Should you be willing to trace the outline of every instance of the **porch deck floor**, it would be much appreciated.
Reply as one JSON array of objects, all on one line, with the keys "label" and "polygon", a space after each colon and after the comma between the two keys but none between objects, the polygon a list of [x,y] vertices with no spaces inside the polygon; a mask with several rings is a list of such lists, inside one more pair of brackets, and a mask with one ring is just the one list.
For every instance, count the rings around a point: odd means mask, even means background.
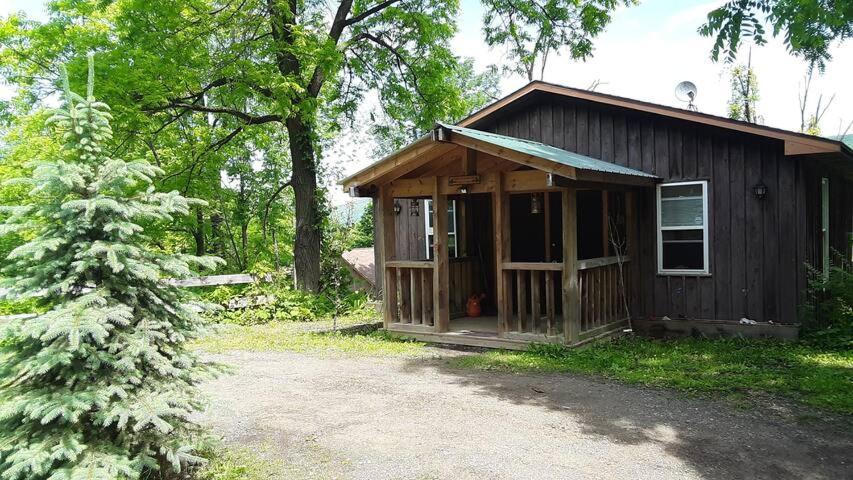
[{"label": "porch deck floor", "polygon": [[474,334],[480,336],[497,336],[498,332],[498,320],[496,316],[482,316],[480,317],[463,317],[451,319],[449,325],[449,331],[454,333],[467,334]]}]

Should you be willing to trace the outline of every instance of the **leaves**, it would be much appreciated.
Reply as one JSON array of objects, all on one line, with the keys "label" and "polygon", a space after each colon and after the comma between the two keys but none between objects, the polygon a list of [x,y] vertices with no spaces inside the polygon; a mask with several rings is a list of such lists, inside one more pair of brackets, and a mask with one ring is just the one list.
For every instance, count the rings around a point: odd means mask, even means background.
[{"label": "leaves", "polygon": [[218,258],[168,254],[151,247],[144,225],[186,214],[192,202],[176,192],[157,192],[152,183],[162,170],[141,160],[127,161],[107,153],[104,143],[112,136],[108,107],[94,99],[91,67],[86,98],[68,92],[65,105],[48,122],[64,140],[55,158],[41,159],[32,171],[30,196],[38,200],[21,208],[4,209],[3,231],[27,233],[27,238],[8,255],[3,280],[12,297],[32,296],[51,308],[37,316],[12,320],[3,333],[0,355],[0,479],[138,478],[166,460],[176,471],[193,458],[188,449],[189,415],[200,407],[195,386],[209,368],[186,349],[184,342],[196,337],[205,322],[183,292],[161,280],[175,274],[190,276],[195,266],[214,267],[222,263]]},{"label": "leaves", "polygon": [[765,25],[772,25],[772,36],[781,36],[789,52],[804,59],[812,66],[816,65],[821,70],[832,57],[829,50],[833,43],[843,41],[853,36],[853,6],[850,2],[831,0],[732,0],[708,14],[706,23],[699,28],[699,34],[709,37],[716,36],[711,52],[712,59],[716,61],[722,56],[731,63],[737,58],[738,50],[744,40],[750,40],[757,45],[767,44]]},{"label": "leaves", "polygon": [[592,55],[593,41],[611,21],[611,12],[620,6],[629,6],[635,4],[636,0],[485,0],[484,31],[486,43],[490,46],[502,46],[507,50],[508,62],[504,68],[506,72],[521,75],[531,81],[538,75],[540,80],[543,76],[549,55],[565,51],[572,60],[584,60]]}]

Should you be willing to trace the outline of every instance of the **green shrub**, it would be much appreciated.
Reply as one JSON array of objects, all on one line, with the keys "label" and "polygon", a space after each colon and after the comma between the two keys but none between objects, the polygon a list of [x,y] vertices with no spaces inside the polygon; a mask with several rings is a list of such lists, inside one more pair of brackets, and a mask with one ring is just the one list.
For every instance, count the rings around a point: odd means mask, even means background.
[{"label": "green shrub", "polygon": [[[376,315],[369,306],[367,294],[352,292],[345,294],[340,300],[339,306],[326,294],[314,294],[293,289],[287,279],[275,279],[271,282],[259,282],[240,289],[219,287],[201,294],[205,300],[218,303],[227,309],[217,313],[216,321],[244,325],[257,325],[275,321],[284,322],[309,322],[332,318],[336,312],[340,315]],[[228,302],[242,297],[251,305],[245,308],[227,310]]]},{"label": "green shrub", "polygon": [[828,276],[813,268],[809,268],[809,280],[807,294],[808,301],[803,308],[804,319],[803,340],[805,342],[832,348],[853,348],[853,265],[839,253],[835,252]]}]

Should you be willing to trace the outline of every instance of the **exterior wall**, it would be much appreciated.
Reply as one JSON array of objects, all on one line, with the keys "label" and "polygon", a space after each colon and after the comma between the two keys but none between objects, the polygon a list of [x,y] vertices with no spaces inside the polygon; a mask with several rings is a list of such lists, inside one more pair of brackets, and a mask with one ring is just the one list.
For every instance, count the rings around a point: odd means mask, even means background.
[{"label": "exterior wall", "polygon": [[[819,257],[819,242],[820,200],[819,173],[803,164],[805,159],[785,156],[782,141],[661,117],[650,114],[580,100],[541,94],[520,107],[511,107],[472,126],[478,129],[534,140],[603,160],[656,174],[666,181],[709,180],[709,220],[710,276],[658,275],[654,189],[643,189],[638,196],[637,215],[639,227],[634,285],[640,285],[631,310],[635,317],[678,317],[735,320],[745,317],[761,321],[796,323],[798,306],[806,283],[805,262],[815,263]],[[846,252],[845,236],[851,231],[851,186],[834,177],[831,192],[834,200],[831,232],[833,243]],[[767,196],[760,200],[752,195],[752,186],[760,181],[769,187]]]},{"label": "exterior wall", "polygon": [[404,260],[427,260],[426,245],[426,231],[424,218],[427,214],[424,200],[418,200],[419,216],[411,216],[410,199],[398,199],[401,209],[400,214],[395,216],[395,223],[396,247],[397,259]]}]

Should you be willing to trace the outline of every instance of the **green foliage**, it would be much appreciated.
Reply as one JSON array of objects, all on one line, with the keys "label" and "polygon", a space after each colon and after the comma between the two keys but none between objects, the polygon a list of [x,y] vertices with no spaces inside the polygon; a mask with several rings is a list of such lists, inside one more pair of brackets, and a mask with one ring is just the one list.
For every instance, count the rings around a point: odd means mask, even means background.
[{"label": "green foliage", "polygon": [[[115,107],[113,123],[117,130],[134,133],[106,142],[110,151],[147,158],[167,173],[158,179],[158,187],[206,200],[208,205],[193,205],[191,215],[178,218],[151,234],[161,249],[214,253],[228,260],[229,271],[250,271],[257,265],[290,266],[302,245],[296,242],[296,225],[304,221],[311,225],[302,232],[322,228],[311,215],[296,221],[295,195],[291,187],[322,175],[322,147],[330,143],[368,98],[380,97],[377,132],[384,132],[385,145],[397,144],[430,127],[437,120],[458,119],[492,99],[498,90],[496,77],[473,72],[473,63],[456,57],[448,46],[456,28],[459,1],[425,0],[330,2],[294,2],[297,12],[290,12],[288,2],[261,0],[183,0],[146,2],[137,0],[77,0],[52,2],[47,21],[37,22],[15,14],[0,22],[0,75],[19,88],[21,106],[36,110],[43,99],[56,91],[50,66],[83,51],[97,51],[103,67],[99,71],[99,98]],[[295,139],[290,138],[290,127],[297,119],[308,128]],[[299,212],[313,212],[315,199],[305,195]],[[290,158],[294,148],[308,145],[299,163]],[[68,64],[73,74],[86,69],[81,61]],[[303,264],[319,261],[315,249]],[[342,6],[338,23],[330,10]],[[302,174],[291,185],[295,170]]]},{"label": "green foliage", "polygon": [[766,26],[771,26],[773,37],[781,35],[790,53],[805,59],[811,65],[816,65],[822,70],[831,57],[829,50],[833,42],[841,42],[853,36],[853,2],[837,0],[731,0],[708,14],[706,23],[699,28],[699,34],[709,37],[717,36],[710,55],[716,62],[722,54],[730,61],[736,60],[738,50],[744,38],[751,38],[756,45],[766,44]]},{"label": "green foliage", "polygon": [[823,273],[813,268],[808,269],[809,279],[807,293],[807,301],[803,308],[805,340],[816,345],[826,348],[833,348],[853,350],[853,264],[842,255],[836,251],[833,256],[828,275],[824,276]]},{"label": "green foliage", "polygon": [[780,394],[808,404],[842,413],[853,414],[853,398],[849,395],[853,374],[853,349],[826,349],[806,343],[736,339],[727,340],[685,339],[670,341],[661,341],[629,337],[606,343],[598,343],[583,349],[570,349],[557,345],[533,345],[525,352],[492,351],[477,355],[460,357],[453,360],[454,365],[467,368],[492,369],[517,372],[569,372],[600,375],[632,383],[671,388],[693,393],[740,394],[752,392]]},{"label": "green foliage", "polygon": [[[214,335],[207,336],[194,344],[200,350],[215,353],[235,350],[258,351],[291,351],[303,353],[315,353],[351,356],[422,356],[428,354],[424,343],[392,336],[383,330],[377,330],[378,326],[363,327],[364,322],[370,319],[344,316],[338,319],[337,326],[342,329],[348,327],[347,330],[332,331],[333,325],[332,321],[307,323],[293,322],[274,322],[263,325],[228,325]],[[371,320],[378,320],[378,315],[374,311]]]},{"label": "green foliage", "polygon": [[104,478],[136,479],[163,466],[178,471],[185,464],[196,460],[186,439],[193,428],[187,417],[202,405],[195,387],[212,369],[200,360],[183,344],[197,337],[204,324],[196,306],[189,303],[181,291],[160,281],[166,277],[188,277],[193,267],[214,268],[219,259],[166,253],[148,248],[150,241],[143,226],[187,214],[195,203],[175,192],[161,193],[152,187],[153,178],[163,171],[142,160],[125,161],[110,154],[105,146],[113,136],[108,105],[93,99],[93,65],[91,57],[85,98],[72,92],[64,77],[65,104],[48,119],[60,135],[62,147],[53,157],[32,164],[32,176],[15,181],[28,189],[29,203],[1,207],[8,216],[2,226],[3,233],[20,232],[28,240],[11,251],[2,270],[9,298],[37,299],[52,308],[36,317],[8,322],[0,358],[0,480]]},{"label": "green foliage", "polygon": [[513,0],[482,0],[485,8],[484,29],[486,43],[490,46],[502,46],[508,50],[508,66],[504,69],[511,73],[522,75],[532,82],[538,67],[541,80],[549,55],[566,51],[571,59],[584,60],[592,55],[593,41],[611,22],[611,13],[620,6],[636,5],[636,0],[531,0],[518,2]]},{"label": "green foliage", "polygon": [[347,246],[347,249],[370,247],[374,246],[374,211],[372,201],[370,205],[366,207],[361,217],[353,228],[352,233]]},{"label": "green foliage", "polygon": [[757,112],[757,103],[759,99],[759,94],[757,78],[754,71],[750,65],[735,65],[730,72],[730,81],[731,91],[730,98],[728,102],[728,117],[732,119],[755,123],[759,122],[759,116]]},{"label": "green foliage", "polygon": [[259,282],[244,286],[222,286],[199,294],[206,301],[220,304],[224,308],[212,314],[212,320],[221,323],[244,325],[258,325],[273,322],[312,322],[329,319],[336,315],[354,317],[375,316],[375,311],[371,312],[366,294],[346,291],[335,293],[340,295],[340,305],[336,306],[335,301],[330,292],[315,294],[294,289],[289,279],[285,277],[275,277],[273,282]]}]

